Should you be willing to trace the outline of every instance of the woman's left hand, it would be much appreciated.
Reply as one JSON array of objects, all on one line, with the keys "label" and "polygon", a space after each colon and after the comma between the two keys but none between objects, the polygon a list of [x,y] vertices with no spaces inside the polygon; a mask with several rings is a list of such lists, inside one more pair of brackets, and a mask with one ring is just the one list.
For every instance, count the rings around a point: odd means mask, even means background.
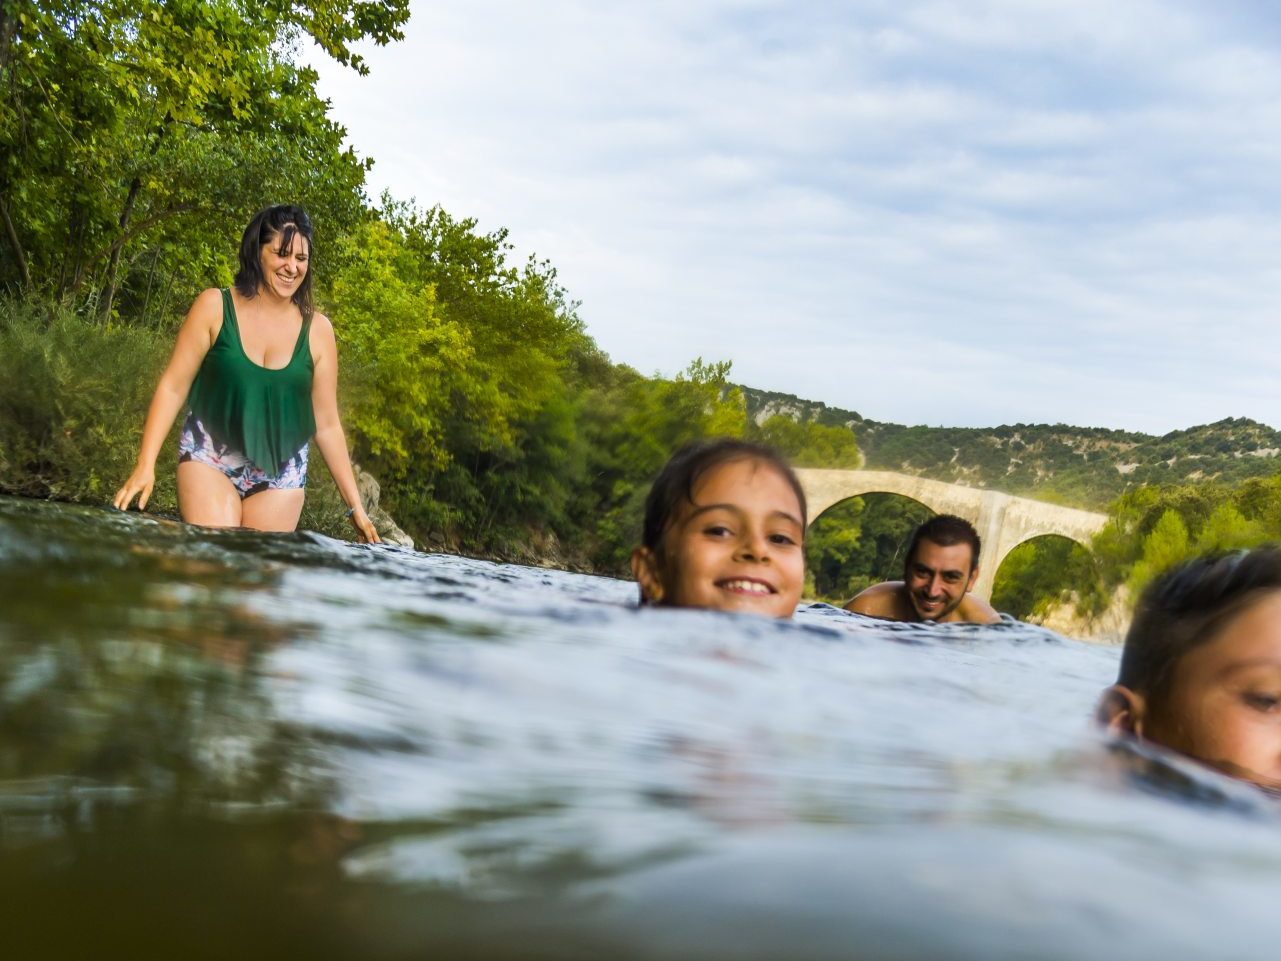
[{"label": "woman's left hand", "polygon": [[356,507],[351,514],[350,518],[357,531],[361,541],[365,543],[381,543],[381,540],[372,522],[362,507]]}]

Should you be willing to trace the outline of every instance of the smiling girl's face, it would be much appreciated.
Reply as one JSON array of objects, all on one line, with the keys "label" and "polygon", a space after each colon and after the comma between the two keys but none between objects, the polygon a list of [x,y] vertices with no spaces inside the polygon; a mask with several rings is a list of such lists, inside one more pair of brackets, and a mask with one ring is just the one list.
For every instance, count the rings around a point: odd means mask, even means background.
[{"label": "smiling girl's face", "polygon": [[1150,704],[1140,736],[1200,760],[1229,774],[1275,788],[1281,786],[1281,591],[1271,591],[1232,618],[1213,639],[1191,650],[1177,661],[1167,692]]},{"label": "smiling girl's face", "polygon": [[661,552],[638,548],[632,566],[646,598],[656,604],[762,614],[777,617],[791,617],[804,589],[803,510],[789,481],[773,466],[747,457],[728,461],[706,471],[694,486],[691,497],[663,534]]}]

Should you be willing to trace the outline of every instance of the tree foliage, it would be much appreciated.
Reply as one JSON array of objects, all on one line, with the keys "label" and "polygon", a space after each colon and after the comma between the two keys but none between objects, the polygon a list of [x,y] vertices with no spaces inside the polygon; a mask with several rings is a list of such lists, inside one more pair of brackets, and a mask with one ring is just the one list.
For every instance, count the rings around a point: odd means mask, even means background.
[{"label": "tree foliage", "polygon": [[906,548],[914,529],[934,514],[927,507],[908,498],[889,494],[870,494],[840,502],[815,519],[807,535],[806,551],[811,593],[819,599],[841,605],[867,586],[886,580],[900,579],[903,575]]},{"label": "tree foliage", "polygon": [[351,44],[365,38],[382,44],[398,38],[408,13],[407,0],[307,0],[291,3],[187,0],[3,0],[0,41],[0,242],[11,255],[0,259],[0,285],[36,293],[104,316],[148,314],[155,299],[184,303],[225,267],[225,252],[237,239],[247,212],[287,196],[311,207],[319,223],[331,228],[351,222],[359,212],[365,165],[341,145],[344,133],[315,91],[316,72],[298,62],[297,50],[308,37],[341,62],[364,69]]},{"label": "tree foliage", "polygon": [[1018,545],[1001,562],[995,576],[991,601],[996,609],[1022,620],[1041,620],[1055,605],[1073,602],[1079,607],[1097,600],[1094,589],[1097,579],[1094,559],[1088,548],[1067,538],[1055,536],[1040,536]]},{"label": "tree foliage", "polygon": [[748,432],[752,439],[772,446],[785,453],[797,468],[858,469],[862,462],[857,442],[852,432],[842,426],[828,426],[816,421],[799,421],[781,414],[775,414]]}]

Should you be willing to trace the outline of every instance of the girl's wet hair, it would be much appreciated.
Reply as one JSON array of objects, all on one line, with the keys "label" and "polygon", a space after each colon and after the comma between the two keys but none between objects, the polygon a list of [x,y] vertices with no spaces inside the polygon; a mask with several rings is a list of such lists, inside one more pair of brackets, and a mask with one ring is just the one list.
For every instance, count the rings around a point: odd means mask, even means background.
[{"label": "girl's wet hair", "polygon": [[1132,690],[1161,695],[1173,675],[1174,664],[1191,650],[1213,639],[1230,620],[1265,593],[1281,589],[1281,546],[1268,545],[1250,550],[1208,555],[1170,569],[1151,583],[1142,594],[1125,641],[1117,683]]},{"label": "girl's wet hair", "polygon": [[700,478],[711,469],[733,461],[749,460],[764,464],[776,470],[786,479],[796,496],[800,507],[802,531],[807,526],[807,510],[804,492],[792,468],[778,451],[767,446],[730,438],[708,441],[696,441],[685,445],[670,457],[655,480],[646,499],[641,544],[661,556],[663,535],[683,506],[693,503],[693,490]]},{"label": "girl's wet hair", "polygon": [[[244,232],[239,252],[239,267],[235,279],[235,288],[246,299],[254,298],[265,281],[262,270],[260,257],[261,247],[274,242],[276,252],[283,256],[291,250],[295,235],[301,234],[306,239],[308,259],[314,254],[314,246],[312,224],[304,209],[295,205],[277,205],[262,210],[251,219]],[[313,271],[309,268],[290,300],[300,309],[304,317],[310,317],[314,311],[312,279]]]}]

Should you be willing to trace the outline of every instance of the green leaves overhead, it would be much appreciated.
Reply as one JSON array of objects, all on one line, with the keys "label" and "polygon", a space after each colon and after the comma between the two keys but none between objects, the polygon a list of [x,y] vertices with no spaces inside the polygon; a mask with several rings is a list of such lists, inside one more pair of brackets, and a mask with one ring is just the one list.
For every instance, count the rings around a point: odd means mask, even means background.
[{"label": "green leaves overhead", "polygon": [[296,59],[302,43],[309,37],[343,64],[365,69],[350,45],[364,38],[381,44],[400,37],[408,1],[268,3],[183,0],[55,0],[51,3],[4,0],[0,20],[0,244],[13,256],[0,257],[0,285],[27,289],[108,316],[143,287],[178,282],[184,300],[195,293],[179,250],[194,251],[199,270],[237,239],[239,227],[254,208],[285,199],[304,201],[331,228],[352,223],[360,208],[365,164],[341,145],[344,133],[315,91],[316,72]]},{"label": "green leaves overhead", "polygon": [[753,439],[773,446],[786,453],[795,466],[808,468],[857,469],[862,466],[862,459],[854,434],[846,427],[825,425],[814,421],[800,422],[784,415],[777,414],[770,417],[751,432]]}]

